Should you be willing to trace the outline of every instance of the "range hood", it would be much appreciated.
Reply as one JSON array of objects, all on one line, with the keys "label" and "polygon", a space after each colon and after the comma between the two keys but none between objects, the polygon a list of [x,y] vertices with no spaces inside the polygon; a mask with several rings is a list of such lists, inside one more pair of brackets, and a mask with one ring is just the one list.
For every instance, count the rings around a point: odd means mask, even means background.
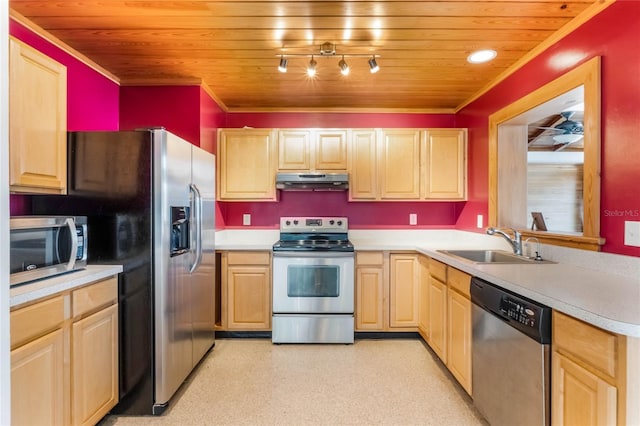
[{"label": "range hood", "polygon": [[276,188],[287,191],[343,191],[348,189],[348,173],[277,173],[276,178]]}]

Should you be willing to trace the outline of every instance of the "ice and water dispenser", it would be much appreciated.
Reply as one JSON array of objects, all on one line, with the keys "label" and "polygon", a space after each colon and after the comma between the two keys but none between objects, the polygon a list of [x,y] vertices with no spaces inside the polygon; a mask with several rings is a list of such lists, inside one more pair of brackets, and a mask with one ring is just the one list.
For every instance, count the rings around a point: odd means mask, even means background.
[{"label": "ice and water dispenser", "polygon": [[171,206],[171,238],[170,255],[171,257],[180,255],[188,252],[190,248],[190,226],[189,222],[190,214],[190,208],[185,206],[179,206],[177,207]]}]

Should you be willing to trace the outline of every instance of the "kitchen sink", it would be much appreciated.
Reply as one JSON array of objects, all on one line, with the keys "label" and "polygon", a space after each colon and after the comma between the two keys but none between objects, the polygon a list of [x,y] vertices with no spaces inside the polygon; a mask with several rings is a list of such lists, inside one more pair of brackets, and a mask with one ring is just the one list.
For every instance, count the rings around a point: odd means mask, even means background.
[{"label": "kitchen sink", "polygon": [[528,264],[551,263],[556,263],[546,260],[538,260],[514,254],[506,251],[496,250],[437,250],[438,252],[470,262],[480,264]]}]

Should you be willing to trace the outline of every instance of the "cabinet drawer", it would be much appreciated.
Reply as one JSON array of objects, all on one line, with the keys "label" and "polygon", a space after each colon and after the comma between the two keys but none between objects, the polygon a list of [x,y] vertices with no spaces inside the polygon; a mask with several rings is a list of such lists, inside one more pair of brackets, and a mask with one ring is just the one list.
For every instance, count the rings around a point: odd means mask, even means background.
[{"label": "cabinet drawer", "polygon": [[617,339],[616,335],[610,333],[563,314],[554,311],[553,316],[553,343],[559,351],[566,354],[570,354],[613,378],[616,378],[616,369]]},{"label": "cabinet drawer", "polygon": [[436,278],[445,284],[447,281],[447,265],[431,258],[429,260],[429,271],[430,275]]},{"label": "cabinet drawer", "polygon": [[65,320],[64,296],[59,296],[22,308],[16,309],[10,313],[11,348],[13,349],[53,330],[60,327]]},{"label": "cabinet drawer", "polygon": [[117,294],[118,288],[116,276],[104,280],[79,289],[72,292],[72,315],[74,318],[82,315],[102,307],[110,305],[117,300]]},{"label": "cabinet drawer", "polygon": [[449,286],[468,298],[470,298],[470,282],[471,276],[463,272],[451,267],[449,267],[447,271],[448,275],[448,278],[447,282]]},{"label": "cabinet drawer", "polygon": [[228,251],[227,254],[227,261],[229,265],[270,265],[270,252],[266,251],[260,252],[238,251]]},{"label": "cabinet drawer", "polygon": [[356,252],[356,266],[369,265],[383,265],[384,257],[383,252],[363,252]]}]

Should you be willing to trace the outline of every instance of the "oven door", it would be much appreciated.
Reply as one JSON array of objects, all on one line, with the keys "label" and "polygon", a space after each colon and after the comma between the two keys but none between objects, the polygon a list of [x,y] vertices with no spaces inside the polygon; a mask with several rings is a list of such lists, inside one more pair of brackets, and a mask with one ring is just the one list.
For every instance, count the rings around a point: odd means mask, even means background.
[{"label": "oven door", "polygon": [[299,251],[297,252],[273,252],[273,314],[290,313],[354,313],[354,252],[337,252]]}]

